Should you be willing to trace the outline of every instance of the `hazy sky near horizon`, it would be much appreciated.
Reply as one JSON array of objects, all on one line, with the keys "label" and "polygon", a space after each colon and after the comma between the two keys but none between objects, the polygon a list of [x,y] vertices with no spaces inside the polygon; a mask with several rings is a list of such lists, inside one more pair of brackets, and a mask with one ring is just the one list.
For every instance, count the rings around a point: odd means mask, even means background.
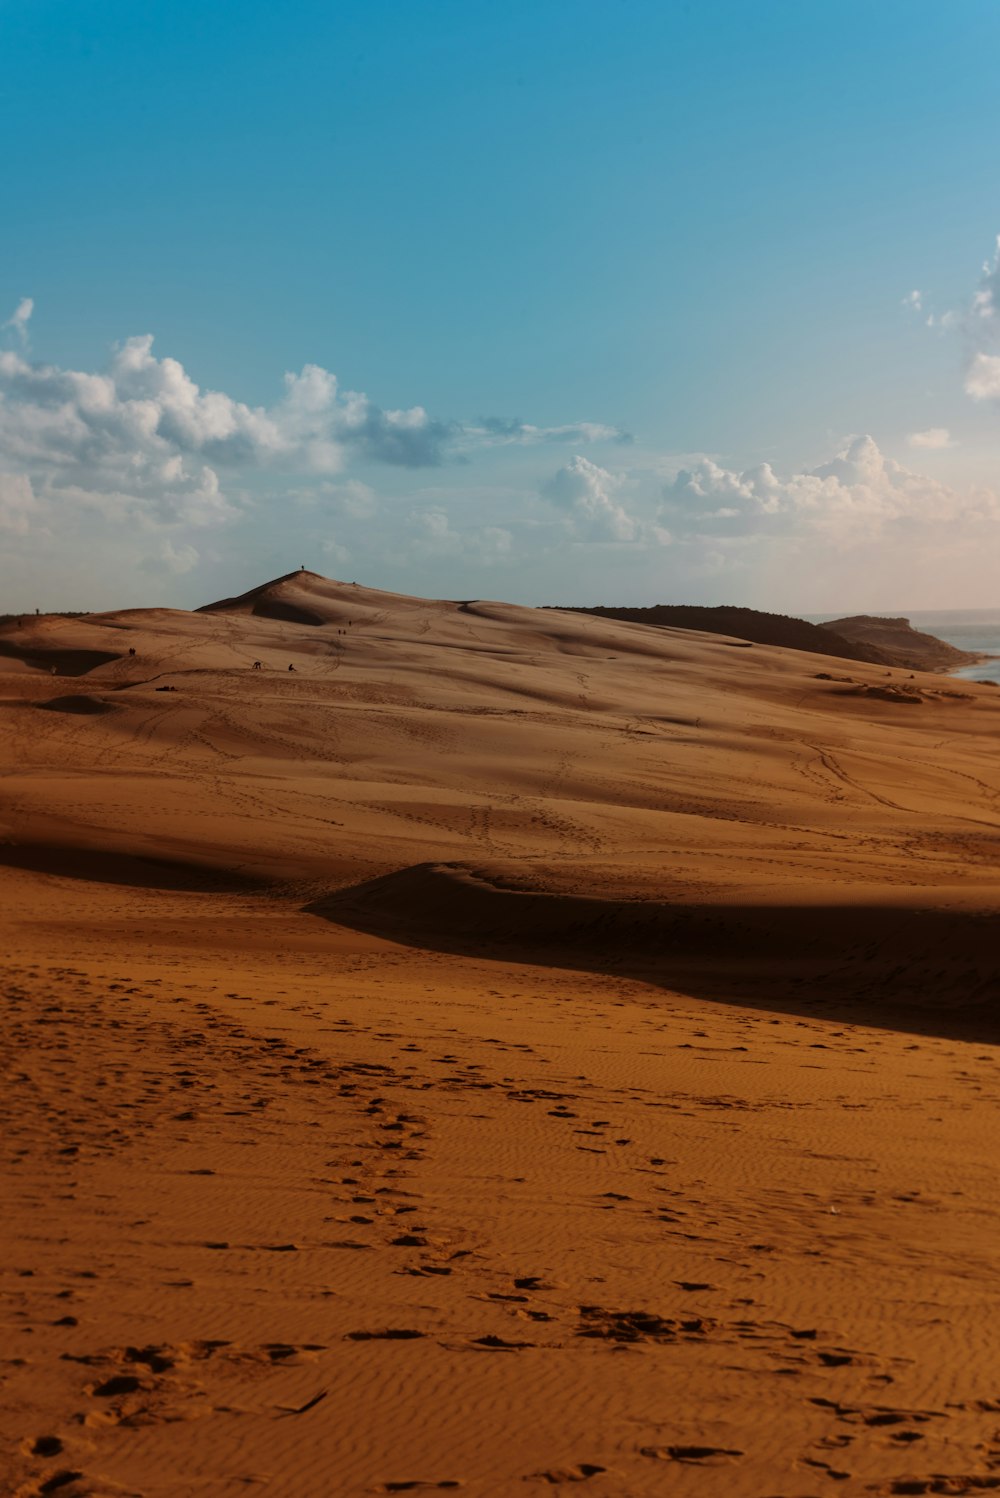
[{"label": "hazy sky near horizon", "polygon": [[199,604],[298,567],[407,593],[551,603],[730,602],[790,612],[996,607],[1000,543],[1000,91],[1000,7],[992,0],[787,0],[504,0],[303,0],[286,6],[151,0],[0,0],[3,238],[0,278],[0,610]]}]

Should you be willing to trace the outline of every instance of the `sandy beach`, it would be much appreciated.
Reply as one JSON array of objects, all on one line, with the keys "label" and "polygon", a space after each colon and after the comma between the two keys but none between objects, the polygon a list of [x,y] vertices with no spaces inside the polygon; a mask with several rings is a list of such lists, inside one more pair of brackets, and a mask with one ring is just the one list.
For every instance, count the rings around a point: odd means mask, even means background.
[{"label": "sandy beach", "polygon": [[456,1490],[475,1498],[571,1488],[599,1498],[665,1494],[757,1498],[976,1493],[1000,1487],[1000,1385],[993,1330],[998,1314],[998,833],[1000,694],[994,687],[696,633],[486,601],[425,601],[300,573],[203,611],[137,610],[0,626],[0,898],[4,924],[1,1492],[14,1498],[269,1494],[281,1498]]}]

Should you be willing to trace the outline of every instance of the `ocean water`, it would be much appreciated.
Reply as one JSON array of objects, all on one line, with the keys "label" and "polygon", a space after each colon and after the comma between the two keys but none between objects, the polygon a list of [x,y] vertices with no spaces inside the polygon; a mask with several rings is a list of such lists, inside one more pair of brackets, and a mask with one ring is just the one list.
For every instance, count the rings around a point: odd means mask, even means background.
[{"label": "ocean water", "polygon": [[962,677],[1000,682],[1000,611],[949,611],[907,614],[914,628],[934,635],[968,652],[981,652],[997,657],[976,666],[961,668],[953,674]]},{"label": "ocean water", "polygon": [[[967,611],[909,612],[901,611],[894,613],[884,611],[885,617],[906,617],[915,629],[931,634],[963,650],[993,655],[997,658],[976,666],[960,668],[954,675],[974,679],[1000,681],[1000,610],[973,610]],[[825,615],[822,620],[813,615],[817,623],[846,615]]]}]

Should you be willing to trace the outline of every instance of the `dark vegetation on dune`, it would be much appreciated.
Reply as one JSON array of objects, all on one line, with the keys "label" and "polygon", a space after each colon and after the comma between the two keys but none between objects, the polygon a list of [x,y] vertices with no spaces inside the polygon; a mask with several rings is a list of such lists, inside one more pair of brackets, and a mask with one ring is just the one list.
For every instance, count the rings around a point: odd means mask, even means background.
[{"label": "dark vegetation on dune", "polygon": [[797,618],[732,605],[710,606],[660,604],[648,607],[615,607],[609,606],[573,607],[570,611],[611,619],[660,627],[679,628],[732,636],[753,643],[789,648],[872,664],[887,666],[900,664],[876,646],[842,638],[830,629]]},{"label": "dark vegetation on dune", "polygon": [[681,628],[734,636],[744,641],[789,648],[900,669],[944,672],[966,664],[974,664],[980,657],[963,651],[934,636],[915,630],[906,618],[883,618],[875,616],[851,616],[818,625],[798,618],[736,606],[659,605],[641,608],[597,606],[571,609],[576,612],[659,627]]},{"label": "dark vegetation on dune", "polygon": [[17,614],[13,613],[0,614],[0,626],[13,623],[19,620],[29,619],[33,620],[47,617],[70,618],[78,618],[89,617],[93,611],[77,611],[66,610],[62,611],[43,611],[37,614],[33,612]]},{"label": "dark vegetation on dune", "polygon": [[820,628],[842,640],[876,649],[892,659],[894,665],[913,670],[948,670],[967,664],[974,664],[980,657],[962,650],[934,636],[914,629],[906,617],[884,618],[863,615],[842,618],[823,624]]}]

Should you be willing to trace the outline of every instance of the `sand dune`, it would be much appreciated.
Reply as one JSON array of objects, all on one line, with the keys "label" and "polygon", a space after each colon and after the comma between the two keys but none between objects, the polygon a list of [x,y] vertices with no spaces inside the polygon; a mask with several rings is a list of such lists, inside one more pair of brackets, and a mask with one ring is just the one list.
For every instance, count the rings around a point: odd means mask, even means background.
[{"label": "sand dune", "polygon": [[577,1485],[594,1496],[975,1493],[1000,1486],[1000,1399],[990,1328],[995,1314],[998,834],[1000,700],[986,687],[695,633],[486,601],[424,601],[297,573],[192,614],[158,608],[0,626],[0,887],[5,930],[3,1347],[0,1364],[0,1493],[349,1495],[434,1490],[498,1496]]},{"label": "sand dune", "polygon": [[690,900],[611,899],[517,888],[518,870],[482,872],[465,865],[420,865],[317,901],[306,908],[336,923],[417,946],[474,956],[517,957],[564,968],[614,971],[725,1002],[774,1008],[779,1002],[798,1011],[815,1010],[847,1020],[996,1040],[1000,993],[994,918],[990,909],[938,895],[938,904],[919,905],[912,895],[891,899],[876,885],[829,889],[836,903],[774,901],[696,903]]}]

